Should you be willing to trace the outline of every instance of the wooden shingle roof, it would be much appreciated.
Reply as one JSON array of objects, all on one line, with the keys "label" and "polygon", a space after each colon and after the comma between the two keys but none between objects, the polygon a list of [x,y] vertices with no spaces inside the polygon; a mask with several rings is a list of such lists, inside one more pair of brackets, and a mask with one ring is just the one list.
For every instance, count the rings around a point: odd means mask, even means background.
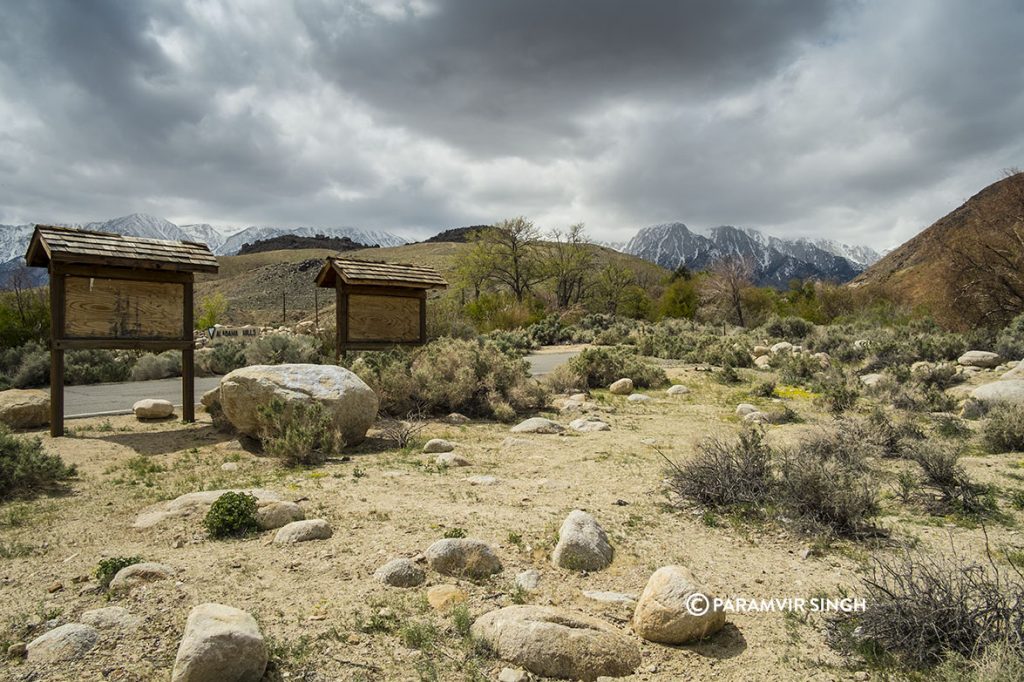
[{"label": "wooden shingle roof", "polygon": [[26,255],[26,261],[29,266],[46,267],[50,262],[71,263],[168,271],[216,273],[218,269],[217,259],[205,244],[141,238],[110,233],[89,231],[65,227],[36,225]]},{"label": "wooden shingle roof", "polygon": [[334,257],[329,257],[315,279],[319,287],[334,288],[339,277],[345,285],[361,285],[425,289],[446,288],[449,284],[437,271],[430,267],[414,265],[354,260]]}]

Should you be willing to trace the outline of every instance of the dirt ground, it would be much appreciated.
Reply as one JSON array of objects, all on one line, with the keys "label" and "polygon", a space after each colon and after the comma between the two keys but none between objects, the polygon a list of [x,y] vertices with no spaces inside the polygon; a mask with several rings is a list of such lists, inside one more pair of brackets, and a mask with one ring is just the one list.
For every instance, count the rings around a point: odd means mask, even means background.
[{"label": "dirt ground", "polygon": [[[908,509],[895,501],[892,480],[902,463],[887,463],[881,524],[892,531],[892,541],[877,547],[846,541],[825,546],[782,525],[755,526],[668,505],[663,484],[667,458],[683,462],[702,438],[738,432],[734,408],[738,402],[768,403],[749,396],[750,384],[765,375],[744,370],[745,384],[726,387],[693,366],[667,365],[670,378],[693,389],[687,396],[668,397],[663,390],[647,391],[655,400],[639,405],[597,390],[595,398],[613,429],[607,432],[523,436],[530,444],[508,447],[509,425],[476,421],[462,426],[432,422],[413,447],[400,450],[374,435],[347,457],[312,469],[291,469],[245,448],[236,437],[215,430],[205,415],[189,426],[174,420],[143,424],[129,416],[69,421],[69,436],[54,441],[40,430],[43,445],[80,469],[67,494],[0,504],[0,643],[27,642],[57,624],[74,621],[86,610],[119,604],[145,620],[133,632],[103,635],[98,645],[75,665],[39,667],[24,661],[0,661],[0,678],[15,680],[167,680],[190,607],[213,600],[252,612],[271,646],[272,662],[267,679],[338,680],[496,679],[503,663],[477,655],[450,613],[435,611],[424,600],[427,586],[456,582],[467,594],[472,617],[525,598],[513,588],[516,574],[531,567],[541,571],[540,589],[525,596],[527,603],[557,606],[605,618],[629,633],[630,610],[585,598],[583,590],[640,593],[652,571],[666,564],[686,564],[716,596],[765,598],[862,595],[861,580],[871,555],[894,551],[899,540],[937,551],[956,550],[982,560],[985,539],[982,528]],[[731,614],[726,629],[705,642],[680,648],[641,642],[643,662],[631,680],[856,680],[882,677],[840,657],[826,645],[822,615]],[[302,504],[307,518],[325,518],[334,528],[333,538],[290,546],[271,545],[272,531],[242,540],[208,540],[198,516],[174,519],[144,531],[132,528],[137,514],[153,504],[191,491],[262,486]],[[426,585],[406,590],[384,587],[371,574],[390,558],[415,556],[456,527],[493,545],[505,566],[500,575],[479,584],[429,573]],[[609,533],[617,554],[610,568],[589,575],[552,567],[549,556],[563,518],[576,507],[591,512]],[[110,596],[96,590],[95,569],[100,558],[133,555],[172,566],[178,576]],[[964,460],[970,474],[1005,491],[1024,488],[1021,455],[971,455]],[[770,442],[788,442],[831,421],[807,396],[787,400],[804,422],[766,427]],[[419,450],[430,436],[451,439],[474,466],[444,470]],[[1002,497],[999,505],[1014,521],[987,527],[992,549],[1022,548],[1021,517]],[[435,644],[416,649],[410,631],[425,633]],[[498,479],[494,485],[475,485],[465,479],[485,473]],[[565,425],[572,416],[548,414]]]}]

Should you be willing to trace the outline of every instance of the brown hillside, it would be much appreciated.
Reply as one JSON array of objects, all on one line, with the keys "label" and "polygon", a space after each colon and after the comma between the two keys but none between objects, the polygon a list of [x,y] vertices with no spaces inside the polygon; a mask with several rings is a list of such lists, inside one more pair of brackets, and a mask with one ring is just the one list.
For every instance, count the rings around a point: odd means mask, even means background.
[{"label": "brown hillside", "polygon": [[907,303],[927,310],[942,324],[960,329],[979,324],[1001,325],[1024,308],[1024,195],[1024,173],[1017,172],[985,188],[959,207],[886,256],[856,278],[850,285],[877,287]]},{"label": "brown hillside", "polygon": [[[335,252],[325,249],[298,249],[219,257],[220,271],[217,275],[205,275],[197,278],[196,301],[220,291],[230,303],[225,322],[229,324],[281,324],[283,319],[289,324],[313,318],[318,307],[321,315],[334,315],[334,294],[328,289],[315,290],[314,278],[324,259]],[[469,246],[464,243],[442,242],[425,242],[394,247],[374,248],[344,252],[347,258],[417,264],[433,267],[454,284],[459,255]],[[639,282],[650,285],[659,282],[669,273],[665,269],[636,257],[593,245],[599,263],[616,262],[634,271]],[[286,310],[282,319],[282,302]]]}]

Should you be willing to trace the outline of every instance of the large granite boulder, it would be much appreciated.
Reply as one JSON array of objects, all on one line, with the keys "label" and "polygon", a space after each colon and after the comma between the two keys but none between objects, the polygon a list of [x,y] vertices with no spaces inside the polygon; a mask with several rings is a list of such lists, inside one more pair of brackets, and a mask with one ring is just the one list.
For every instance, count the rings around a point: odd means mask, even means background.
[{"label": "large granite boulder", "polygon": [[249,613],[232,607],[214,603],[198,605],[190,612],[176,657],[170,682],[216,682],[220,681],[245,682],[257,682],[262,679],[268,662],[268,648],[256,621]]},{"label": "large granite boulder", "polygon": [[35,428],[48,425],[50,405],[49,394],[41,390],[32,390],[13,389],[0,392],[0,422],[12,428],[19,429]]},{"label": "large granite boulder", "polygon": [[259,434],[261,420],[258,411],[276,399],[288,406],[293,404],[317,402],[325,407],[348,445],[358,444],[364,439],[366,432],[376,419],[379,401],[373,390],[351,371],[332,365],[298,364],[257,365],[234,370],[222,378],[219,389],[219,403],[225,419],[240,432],[256,438]]},{"label": "large granite boulder", "polygon": [[999,404],[1024,405],[1024,379],[1004,379],[981,385],[972,391],[970,396],[986,406],[990,406]]},{"label": "large granite boulder", "polygon": [[557,566],[578,571],[594,571],[604,569],[612,562],[614,551],[604,530],[593,516],[581,510],[573,510],[565,519],[559,531],[559,539],[552,555],[552,560]]},{"label": "large granite boulder", "polygon": [[650,641],[668,644],[685,644],[702,639],[718,631],[724,626],[726,619],[724,611],[714,608],[713,597],[709,595],[685,566],[665,566],[654,572],[640,598],[633,616],[633,629],[640,636]]},{"label": "large granite boulder", "polygon": [[997,367],[1002,363],[1002,359],[997,353],[986,351],[974,350],[970,350],[959,357],[957,361],[961,366],[969,367],[984,368],[988,369]]}]

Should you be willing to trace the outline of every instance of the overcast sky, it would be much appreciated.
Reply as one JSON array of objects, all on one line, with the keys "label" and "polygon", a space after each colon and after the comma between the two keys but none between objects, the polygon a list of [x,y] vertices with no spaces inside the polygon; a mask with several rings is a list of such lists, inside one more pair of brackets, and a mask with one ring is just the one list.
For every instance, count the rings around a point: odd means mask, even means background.
[{"label": "overcast sky", "polygon": [[696,228],[725,224],[759,228],[780,236],[821,236],[883,248],[903,241],[1024,160],[1024,4],[1021,0],[765,1],[654,2],[526,0],[492,1],[174,0],[0,0],[0,223],[100,220],[139,211],[181,223],[206,222],[216,225],[348,225],[417,235],[524,214],[546,229],[583,221],[596,238],[625,241],[639,226],[678,220]]}]

